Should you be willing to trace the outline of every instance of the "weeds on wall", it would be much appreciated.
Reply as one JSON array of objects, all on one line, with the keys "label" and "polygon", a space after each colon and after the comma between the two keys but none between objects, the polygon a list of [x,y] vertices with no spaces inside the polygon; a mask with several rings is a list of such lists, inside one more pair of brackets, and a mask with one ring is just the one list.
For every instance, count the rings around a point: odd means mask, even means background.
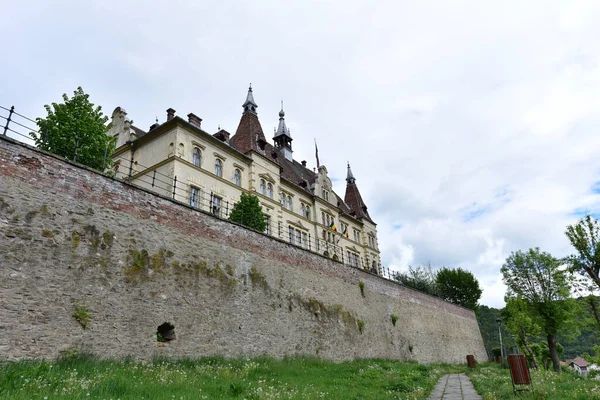
[{"label": "weeds on wall", "polygon": [[392,324],[394,325],[392,326],[396,326],[396,324],[399,318],[398,315],[394,314],[391,314],[390,316]]},{"label": "weeds on wall", "polygon": [[359,286],[361,293],[362,297],[365,297],[365,283],[362,281],[359,282]]},{"label": "weeds on wall", "polygon": [[82,304],[78,303],[74,303],[74,311],[72,315],[82,328],[86,329],[88,325],[92,318],[91,312],[88,307]]},{"label": "weeds on wall", "polygon": [[365,327],[365,322],[362,320],[358,320],[357,323],[359,331],[362,335],[363,332]]}]

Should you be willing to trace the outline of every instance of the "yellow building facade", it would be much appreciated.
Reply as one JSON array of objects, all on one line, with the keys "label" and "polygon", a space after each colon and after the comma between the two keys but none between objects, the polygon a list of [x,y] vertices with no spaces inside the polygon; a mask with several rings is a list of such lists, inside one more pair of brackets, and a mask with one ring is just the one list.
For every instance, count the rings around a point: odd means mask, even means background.
[{"label": "yellow building facade", "polygon": [[149,190],[226,219],[242,193],[252,194],[259,198],[267,222],[266,234],[335,259],[348,265],[381,274],[381,265],[376,226],[368,214],[349,164],[347,168],[346,191],[343,199],[335,193],[326,167],[318,162],[315,170],[307,169],[305,161],[300,162],[293,160],[292,137],[286,123],[283,108],[279,113],[279,124],[271,143],[267,142],[258,117],[256,103],[250,86],[243,107],[242,117],[234,135],[222,129],[212,135],[201,129],[202,118],[189,113],[187,120],[175,115],[175,110],[168,108],[166,122],[153,124],[147,132],[133,125],[124,109],[117,107],[112,114],[111,128],[108,133],[116,139],[116,149],[113,156],[115,176]]}]

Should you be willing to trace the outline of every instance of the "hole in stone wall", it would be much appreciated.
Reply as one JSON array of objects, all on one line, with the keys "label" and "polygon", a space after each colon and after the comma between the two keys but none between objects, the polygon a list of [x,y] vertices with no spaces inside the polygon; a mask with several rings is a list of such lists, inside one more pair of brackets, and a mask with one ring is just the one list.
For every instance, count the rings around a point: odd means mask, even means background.
[{"label": "hole in stone wall", "polygon": [[175,332],[175,326],[167,322],[166,322],[158,326],[156,335],[157,337],[157,341],[162,342],[168,342],[176,339]]}]

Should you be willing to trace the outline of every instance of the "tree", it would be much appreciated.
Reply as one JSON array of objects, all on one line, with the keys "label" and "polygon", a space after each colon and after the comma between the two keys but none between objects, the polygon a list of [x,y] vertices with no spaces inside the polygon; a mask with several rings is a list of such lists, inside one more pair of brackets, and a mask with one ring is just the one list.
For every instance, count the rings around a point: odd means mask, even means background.
[{"label": "tree", "polygon": [[578,254],[567,258],[573,270],[587,274],[600,289],[600,222],[589,215],[588,215],[580,220],[576,224],[567,226],[565,233],[571,243],[576,250]]},{"label": "tree", "polygon": [[393,279],[407,286],[435,296],[437,294],[435,284],[436,272],[432,270],[431,265],[427,268],[419,266],[414,268],[410,265],[407,272],[397,272],[393,277]]},{"label": "tree", "polygon": [[470,309],[476,310],[478,302],[482,295],[482,291],[477,280],[471,272],[464,270],[460,268],[456,269],[450,269],[445,267],[437,272],[435,283],[438,295],[443,299]]},{"label": "tree", "polygon": [[507,328],[515,337],[517,346],[525,352],[531,361],[533,368],[537,369],[538,365],[535,352],[530,345],[530,338],[537,338],[541,332],[541,328],[530,315],[528,304],[520,298],[505,298],[506,304],[503,314],[505,317],[505,323]]},{"label": "tree", "polygon": [[507,287],[507,299],[519,298],[526,302],[531,314],[539,324],[546,335],[549,353],[555,370],[560,373],[560,363],[558,354],[556,337],[560,330],[569,325],[570,314],[573,309],[573,304],[569,297],[569,287],[565,271],[560,269],[560,261],[547,252],[541,252],[539,247],[526,252],[520,251],[512,252],[501,269],[503,280]]},{"label": "tree", "polygon": [[100,106],[95,107],[89,100],[89,95],[85,94],[82,88],[78,87],[71,99],[67,94],[63,94],[64,103],[54,103],[44,106],[47,112],[47,118],[36,118],[40,134],[30,133],[35,142],[35,145],[39,148],[78,162],[98,170],[109,166],[110,157],[115,145],[113,138],[106,134],[108,128],[106,124],[108,117],[103,114]]},{"label": "tree", "polygon": [[260,232],[265,231],[266,227],[265,216],[260,205],[258,197],[250,194],[242,193],[239,201],[234,206],[229,217],[230,221],[238,223]]},{"label": "tree", "polygon": [[[600,287],[600,222],[591,216],[587,215],[575,224],[567,226],[565,233],[577,253],[567,258],[573,274],[572,285],[574,289],[581,296],[586,298],[586,303],[599,328],[600,326],[600,304],[595,293]],[[588,279],[582,278],[586,275]]]}]

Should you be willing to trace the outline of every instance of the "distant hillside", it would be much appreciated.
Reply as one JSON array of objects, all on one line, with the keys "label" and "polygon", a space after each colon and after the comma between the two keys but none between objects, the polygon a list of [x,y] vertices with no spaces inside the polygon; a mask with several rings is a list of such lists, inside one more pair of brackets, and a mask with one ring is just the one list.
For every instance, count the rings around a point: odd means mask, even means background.
[{"label": "distant hillside", "polygon": [[[592,354],[592,346],[600,344],[600,331],[595,326],[585,322],[584,319],[589,313],[586,308],[579,319],[580,325],[580,335],[570,340],[559,338],[559,342],[565,347],[564,359],[577,357],[585,352]],[[477,312],[477,318],[486,351],[491,355],[491,349],[495,347],[499,347],[499,339],[497,318],[502,318],[502,309],[493,308],[482,305]],[[509,353],[511,352],[514,345],[514,341],[503,325],[502,332],[503,342]],[[577,299],[584,308],[583,299]],[[546,337],[540,337],[537,341],[544,341]]]}]

